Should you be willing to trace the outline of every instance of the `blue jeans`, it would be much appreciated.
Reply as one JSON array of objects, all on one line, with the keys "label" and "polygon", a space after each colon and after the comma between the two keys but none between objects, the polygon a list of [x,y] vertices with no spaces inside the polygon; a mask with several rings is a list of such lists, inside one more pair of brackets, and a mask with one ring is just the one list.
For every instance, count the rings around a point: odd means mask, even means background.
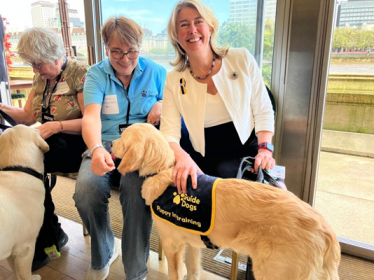
[{"label": "blue jeans", "polygon": [[[111,229],[108,205],[109,201],[111,188],[111,180],[115,175],[113,171],[102,176],[97,176],[90,171],[91,158],[86,157],[82,161],[77,180],[74,198],[78,211],[91,237],[91,267],[96,270],[104,268],[109,261],[114,247],[114,235]],[[149,244],[152,222],[150,207],[146,205],[144,200],[141,196],[141,188],[144,178],[138,176],[138,172],[132,172],[120,177],[120,199],[123,215],[122,252],[122,259],[126,273],[127,279],[132,280],[143,279],[147,274],[147,262],[149,254]]]}]

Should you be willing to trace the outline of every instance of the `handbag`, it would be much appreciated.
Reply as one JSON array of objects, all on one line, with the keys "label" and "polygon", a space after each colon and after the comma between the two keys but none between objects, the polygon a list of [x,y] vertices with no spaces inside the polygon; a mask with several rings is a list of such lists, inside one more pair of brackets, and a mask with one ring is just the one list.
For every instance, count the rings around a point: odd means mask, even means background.
[{"label": "handbag", "polygon": [[45,154],[44,163],[45,161],[45,169],[46,173],[52,173],[56,172],[65,173],[77,173],[79,169],[82,159],[82,155],[87,148],[82,136],[83,135],[77,135],[62,133],[58,133],[51,136],[45,140],[51,149]]}]

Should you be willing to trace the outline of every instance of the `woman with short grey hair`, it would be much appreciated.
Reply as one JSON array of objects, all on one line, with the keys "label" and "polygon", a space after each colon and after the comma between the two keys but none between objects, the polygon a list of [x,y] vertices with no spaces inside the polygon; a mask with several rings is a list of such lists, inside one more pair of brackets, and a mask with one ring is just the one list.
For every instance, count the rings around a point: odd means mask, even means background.
[{"label": "woman with short grey hair", "polygon": [[[37,61],[41,61],[51,63],[63,58],[65,54],[64,46],[61,39],[57,33],[51,30],[43,28],[34,28],[27,30],[23,33],[22,37],[17,46],[18,54],[24,61],[31,63]],[[43,42],[42,44],[39,42]]]},{"label": "woman with short grey hair", "polygon": [[[32,88],[24,108],[18,108],[0,103],[0,109],[7,113],[19,123],[27,125],[32,125],[38,122],[42,124],[37,127],[43,139],[49,144],[50,150],[45,155],[45,173],[59,172],[64,173],[74,173],[78,172],[81,160],[81,155],[86,147],[81,135],[83,108],[83,85],[88,66],[66,57],[63,42],[59,35],[50,29],[34,27],[24,31],[18,44],[18,53],[22,60],[29,64],[33,69],[34,74]],[[54,205],[51,197],[49,185],[46,184],[45,212],[44,223],[37,239],[32,269],[34,271],[46,265],[51,259],[43,250],[55,245],[58,252],[67,243],[68,237],[58,222],[58,218],[54,213]]]}]

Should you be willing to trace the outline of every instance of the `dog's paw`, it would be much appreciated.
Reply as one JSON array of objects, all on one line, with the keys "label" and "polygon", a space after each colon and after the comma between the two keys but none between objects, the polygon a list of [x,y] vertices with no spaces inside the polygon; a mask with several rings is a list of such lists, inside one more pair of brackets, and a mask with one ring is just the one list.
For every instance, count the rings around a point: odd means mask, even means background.
[{"label": "dog's paw", "polygon": [[41,280],[42,279],[40,275],[32,275],[32,280]]}]

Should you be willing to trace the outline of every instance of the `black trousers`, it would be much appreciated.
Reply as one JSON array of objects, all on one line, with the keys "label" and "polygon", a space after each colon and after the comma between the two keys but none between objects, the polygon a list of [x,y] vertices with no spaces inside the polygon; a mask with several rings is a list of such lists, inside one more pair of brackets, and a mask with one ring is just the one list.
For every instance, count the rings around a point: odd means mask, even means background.
[{"label": "black trousers", "polygon": [[256,157],[258,150],[258,142],[254,130],[244,145],[241,142],[233,123],[230,122],[209,128],[205,128],[204,132],[205,140],[205,157],[194,150],[190,141],[188,132],[183,123],[182,126],[182,135],[180,143],[182,148],[187,152],[205,174],[222,178],[236,178],[239,166],[242,158],[248,156]]},{"label": "black trousers", "polygon": [[81,135],[73,135],[60,133],[52,136],[46,139],[50,149],[44,156],[45,174],[46,179],[44,183],[45,189],[45,202],[44,200],[45,211],[43,223],[36,242],[34,258],[43,259],[47,256],[45,255],[44,248],[56,245],[57,249],[60,250],[58,247],[58,239],[61,230],[57,215],[55,213],[55,206],[52,199],[51,192],[51,182],[47,175],[54,172],[69,173],[74,173],[78,172],[82,159],[81,155],[86,150],[86,146]]}]

